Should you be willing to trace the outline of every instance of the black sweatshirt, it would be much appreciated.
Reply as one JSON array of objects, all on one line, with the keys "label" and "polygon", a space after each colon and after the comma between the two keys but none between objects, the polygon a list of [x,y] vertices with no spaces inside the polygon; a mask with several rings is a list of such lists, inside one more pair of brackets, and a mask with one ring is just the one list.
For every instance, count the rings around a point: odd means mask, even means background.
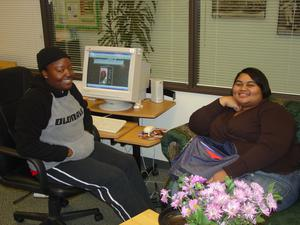
[{"label": "black sweatshirt", "polygon": [[75,85],[73,84],[69,91],[56,90],[48,85],[43,77],[39,76],[34,78],[32,86],[25,94],[18,106],[15,126],[16,132],[16,138],[17,150],[19,154],[28,157],[32,157],[48,162],[54,161],[55,162],[60,162],[66,159],[68,151],[68,147],[62,145],[50,144],[41,141],[40,138],[43,130],[48,126],[49,120],[51,117],[51,111],[53,100],[53,98],[61,98],[68,95],[69,92],[78,102],[83,109],[84,117],[83,116],[84,130],[91,132],[92,130],[92,118],[88,109],[86,101],[85,101]]}]

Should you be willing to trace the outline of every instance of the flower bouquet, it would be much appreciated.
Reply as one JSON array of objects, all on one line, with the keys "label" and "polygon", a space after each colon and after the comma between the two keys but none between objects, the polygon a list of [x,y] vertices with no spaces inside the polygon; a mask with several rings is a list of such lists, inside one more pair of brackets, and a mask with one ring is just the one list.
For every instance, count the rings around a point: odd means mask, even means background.
[{"label": "flower bouquet", "polygon": [[241,225],[258,224],[264,222],[264,217],[268,217],[277,207],[276,201],[280,199],[279,195],[273,193],[274,185],[270,185],[268,192],[266,194],[263,188],[257,183],[252,183],[248,184],[241,180],[233,180],[227,177],[223,183],[217,182],[206,184],[206,179],[200,176],[194,175],[186,177],[186,176],[178,178],[178,191],[170,196],[169,190],[163,189],[161,191],[161,201],[165,203],[170,203],[171,207],[178,210],[185,221],[189,225]]}]

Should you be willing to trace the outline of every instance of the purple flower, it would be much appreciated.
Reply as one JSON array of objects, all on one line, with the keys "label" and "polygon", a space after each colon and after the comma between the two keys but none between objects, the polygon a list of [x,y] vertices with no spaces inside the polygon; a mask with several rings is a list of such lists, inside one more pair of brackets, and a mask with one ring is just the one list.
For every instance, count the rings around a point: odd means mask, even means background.
[{"label": "purple flower", "polygon": [[183,191],[180,191],[175,194],[175,195],[178,200],[181,201],[187,196],[187,193]]},{"label": "purple flower", "polygon": [[188,207],[184,206],[183,206],[181,210],[181,213],[183,217],[187,217],[191,215],[191,211]]},{"label": "purple flower", "polygon": [[205,214],[209,220],[219,220],[222,216],[222,212],[223,212],[220,206],[221,205],[215,204],[207,204],[206,211],[205,209]]},{"label": "purple flower", "polygon": [[258,184],[253,182],[249,185],[251,185],[252,191],[252,195],[250,196],[255,202],[259,202],[258,203],[263,201],[264,197],[264,192],[263,188]]},{"label": "purple flower", "polygon": [[250,197],[253,195],[253,192],[251,188],[245,181],[241,180],[234,180],[235,187],[244,191],[245,195],[245,196]]},{"label": "purple flower", "polygon": [[177,199],[173,198],[175,199],[172,199],[171,206],[172,207],[176,209],[180,206],[181,202]]},{"label": "purple flower", "polygon": [[191,175],[191,182],[192,184],[199,183],[204,184],[207,180],[207,179],[197,175]]},{"label": "purple flower", "polygon": [[239,188],[235,188],[237,189],[234,189],[233,194],[237,199],[243,202],[245,202],[248,198],[247,194],[246,193],[243,189]]},{"label": "purple flower", "polygon": [[212,189],[213,192],[225,192],[226,188],[225,184],[220,182],[215,182],[208,184],[208,186],[211,190]]},{"label": "purple flower", "polygon": [[200,195],[205,198],[210,199],[212,195],[213,197],[214,193],[214,190],[211,188],[207,188],[205,189],[204,189],[200,191]]},{"label": "purple flower", "polygon": [[195,212],[197,210],[198,206],[198,200],[197,199],[193,199],[188,202],[189,207],[191,210],[191,212]]},{"label": "purple flower", "polygon": [[230,199],[229,195],[228,195],[225,193],[218,193],[220,194],[216,194],[214,197],[213,199],[212,197],[212,202],[214,202],[216,204],[221,205],[225,205]]},{"label": "purple flower", "polygon": [[237,214],[239,211],[240,207],[240,203],[239,201],[235,199],[232,199],[230,200],[224,205],[223,210],[228,214],[228,218],[234,218]]},{"label": "purple flower", "polygon": [[168,198],[170,197],[169,194],[169,190],[163,189],[161,189],[160,193],[161,197],[161,201],[164,203],[168,203]]},{"label": "purple flower", "polygon": [[274,210],[278,209],[277,208],[277,203],[274,198],[272,193],[268,193],[266,198],[267,204],[269,207],[270,208]]},{"label": "purple flower", "polygon": [[270,216],[271,210],[265,205],[267,204],[261,203],[260,202],[259,207],[260,209],[263,214],[267,216]]},{"label": "purple flower", "polygon": [[257,212],[256,207],[256,205],[250,202],[248,202],[244,204],[241,208],[241,212],[244,218],[246,218],[248,220],[254,220],[256,217]]},{"label": "purple flower", "polygon": [[249,188],[248,184],[244,181],[242,180],[236,180],[238,179],[234,180],[234,183],[237,188],[239,188],[244,189],[244,190]]},{"label": "purple flower", "polygon": [[260,194],[264,194],[264,189],[261,187],[263,186],[261,186],[257,183],[256,182],[252,182],[250,185],[253,191],[258,194],[259,193]]}]

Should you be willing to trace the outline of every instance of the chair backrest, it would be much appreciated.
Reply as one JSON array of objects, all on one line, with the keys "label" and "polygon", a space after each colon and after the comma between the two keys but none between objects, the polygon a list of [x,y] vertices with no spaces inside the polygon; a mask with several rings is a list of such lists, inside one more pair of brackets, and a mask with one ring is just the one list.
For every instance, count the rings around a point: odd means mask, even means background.
[{"label": "chair backrest", "polygon": [[[0,145],[15,148],[15,142],[14,135],[15,131],[14,127],[16,116],[16,111],[18,102],[23,95],[30,86],[32,78],[32,74],[30,70],[24,67],[13,67],[1,70],[0,71]],[[21,171],[27,171],[23,168],[27,168],[27,164],[25,160],[18,159],[3,155],[0,154],[0,176],[11,172],[16,170]]]}]

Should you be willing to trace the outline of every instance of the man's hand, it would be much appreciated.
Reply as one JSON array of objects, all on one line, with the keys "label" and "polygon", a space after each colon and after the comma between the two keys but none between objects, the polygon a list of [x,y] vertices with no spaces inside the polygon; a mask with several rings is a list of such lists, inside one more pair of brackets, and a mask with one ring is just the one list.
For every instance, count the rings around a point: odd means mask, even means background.
[{"label": "man's hand", "polygon": [[217,172],[206,182],[210,183],[220,181],[218,182],[223,182],[228,175],[227,174],[224,170],[221,170]]},{"label": "man's hand", "polygon": [[72,149],[68,149],[68,152],[67,157],[71,157],[73,154],[73,150]]}]

